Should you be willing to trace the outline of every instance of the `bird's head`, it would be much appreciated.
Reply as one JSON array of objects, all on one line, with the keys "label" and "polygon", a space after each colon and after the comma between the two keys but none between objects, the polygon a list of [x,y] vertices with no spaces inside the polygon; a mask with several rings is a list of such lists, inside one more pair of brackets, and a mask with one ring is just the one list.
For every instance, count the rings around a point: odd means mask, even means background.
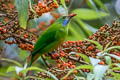
[{"label": "bird's head", "polygon": [[67,15],[69,16],[64,16],[60,17],[57,21],[58,22],[61,24],[62,22],[62,26],[65,26],[70,22],[71,18],[72,18],[77,15],[75,14],[71,13],[73,14]]}]

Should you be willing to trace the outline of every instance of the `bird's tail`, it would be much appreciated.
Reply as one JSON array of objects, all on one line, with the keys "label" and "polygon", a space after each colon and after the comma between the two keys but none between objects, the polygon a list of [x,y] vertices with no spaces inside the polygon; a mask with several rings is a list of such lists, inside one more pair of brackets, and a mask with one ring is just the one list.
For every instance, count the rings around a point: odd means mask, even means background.
[{"label": "bird's tail", "polygon": [[32,66],[32,62],[31,58],[32,60],[32,55],[30,54],[27,59],[28,66],[26,67],[31,67]]},{"label": "bird's tail", "polygon": [[[40,55],[41,54],[35,54],[37,55],[31,54],[30,54],[27,59],[27,63],[28,63],[27,67],[31,67],[33,63],[37,60]],[[28,71],[26,75],[28,76],[29,74],[30,76],[32,72],[30,71]]]},{"label": "bird's tail", "polygon": [[40,57],[40,54],[32,55],[31,53],[30,57],[29,55],[27,59],[28,67],[31,67],[34,62]]}]

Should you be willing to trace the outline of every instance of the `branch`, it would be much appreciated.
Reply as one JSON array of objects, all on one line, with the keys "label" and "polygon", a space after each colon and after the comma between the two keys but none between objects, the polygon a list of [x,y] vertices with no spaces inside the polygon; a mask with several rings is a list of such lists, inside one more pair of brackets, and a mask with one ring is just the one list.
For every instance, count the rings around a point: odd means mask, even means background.
[{"label": "branch", "polygon": [[0,17],[6,16],[6,14],[0,14]]},{"label": "branch", "polygon": [[84,64],[88,64],[86,65],[90,64],[82,60],[69,56],[67,57],[65,57],[76,62],[77,62]]},{"label": "branch", "polygon": [[79,8],[83,7],[81,6],[88,0],[82,0],[82,1],[79,6]]},{"label": "branch", "polygon": [[13,21],[17,18],[17,15],[14,15],[16,16],[5,24],[1,24],[0,27],[3,26],[5,26]]},{"label": "branch", "polygon": [[21,39],[21,40],[26,42],[27,43],[34,45],[35,43],[26,39],[15,34],[10,32],[8,32],[11,36]]},{"label": "branch", "polygon": [[68,10],[70,12],[72,5],[72,4],[74,0],[71,0],[69,5]]}]

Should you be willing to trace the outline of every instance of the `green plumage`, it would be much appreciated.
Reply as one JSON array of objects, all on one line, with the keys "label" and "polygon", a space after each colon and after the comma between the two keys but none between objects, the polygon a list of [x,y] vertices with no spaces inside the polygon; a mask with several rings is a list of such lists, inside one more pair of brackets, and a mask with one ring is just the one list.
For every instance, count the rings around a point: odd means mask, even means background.
[{"label": "green plumage", "polygon": [[[55,49],[61,45],[65,39],[68,33],[68,25],[67,24],[69,23],[65,23],[65,25],[63,25],[63,22],[66,20],[62,17],[60,18],[54,23],[45,31],[39,36],[38,40],[35,45],[32,53],[30,56],[30,62],[29,66],[31,66],[33,62],[43,54],[47,53],[54,50]],[[68,17],[67,19],[69,19]]]}]

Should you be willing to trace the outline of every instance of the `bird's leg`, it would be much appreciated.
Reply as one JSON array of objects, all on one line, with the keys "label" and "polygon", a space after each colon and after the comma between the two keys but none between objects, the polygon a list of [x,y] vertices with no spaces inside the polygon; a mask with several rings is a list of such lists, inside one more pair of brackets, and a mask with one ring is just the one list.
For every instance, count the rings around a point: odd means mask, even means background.
[{"label": "bird's leg", "polygon": [[43,60],[45,64],[49,69],[50,67],[48,63],[47,60],[44,56],[45,55],[41,55],[41,57]]},{"label": "bird's leg", "polygon": [[56,52],[54,51],[50,52],[47,54],[50,56]]}]

